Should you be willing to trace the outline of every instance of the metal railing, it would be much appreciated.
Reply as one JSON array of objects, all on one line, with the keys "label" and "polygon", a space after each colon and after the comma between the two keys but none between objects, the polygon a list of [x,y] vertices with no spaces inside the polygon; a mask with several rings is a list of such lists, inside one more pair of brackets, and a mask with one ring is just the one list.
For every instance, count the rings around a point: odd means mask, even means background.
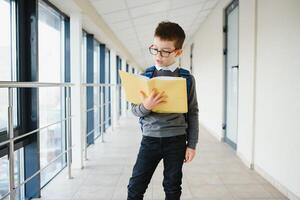
[{"label": "metal railing", "polygon": [[[87,160],[87,148],[88,146],[87,139],[91,134],[95,133],[96,130],[100,128],[101,143],[102,142],[104,142],[104,133],[105,135],[104,129],[104,125],[105,127],[110,120],[111,122],[111,129],[114,130],[114,124],[112,118],[113,115],[115,114],[113,105],[114,105],[118,96],[117,97],[119,90],[117,89],[121,86],[120,85],[112,84],[88,83],[84,83],[80,85],[85,89],[90,87],[95,88],[99,88],[100,94],[99,99],[100,97],[100,104],[94,104],[91,108],[87,109],[85,104],[83,104],[81,109],[81,113],[86,115],[86,113],[93,111],[100,111],[100,123],[94,125],[94,128],[91,130],[87,133],[85,121],[82,121],[83,132],[83,134],[88,133],[83,137],[84,141],[84,147],[82,151],[83,151],[85,160]],[[110,89],[111,93],[111,100],[104,103],[104,92],[106,88]],[[104,118],[104,110],[105,106],[109,106],[110,105],[111,107],[111,112],[110,117],[108,117],[105,121]],[[87,90],[83,90],[85,95]]]},{"label": "metal railing", "polygon": [[[68,177],[72,179],[71,164],[72,147],[71,136],[71,120],[73,116],[71,116],[71,100],[70,96],[71,92],[71,88],[75,84],[67,83],[51,83],[29,82],[14,82],[0,81],[0,88],[8,88],[8,123],[7,130],[8,140],[1,142],[0,146],[7,145],[9,146],[9,192],[0,198],[2,200],[9,196],[10,200],[16,200],[16,190],[25,184],[43,171],[49,166],[64,155],[67,155],[67,161]],[[66,118],[21,135],[14,137],[13,104],[14,95],[13,90],[19,88],[40,88],[43,87],[58,87],[67,89],[65,95],[66,109]],[[34,173],[33,175],[17,185],[15,184],[14,175],[15,171],[14,154],[14,142],[19,139],[29,136],[36,133],[40,135],[40,131],[46,129],[51,126],[66,122],[67,148],[42,168]],[[106,84],[84,83],[80,86],[84,88],[81,95],[86,95],[86,88],[91,87],[100,89],[100,104],[93,105],[93,108],[86,109],[86,98],[84,98],[84,102],[81,106],[80,111],[80,115],[83,115],[85,120],[80,121],[83,128],[81,132],[81,138],[84,144],[81,150],[82,155],[81,159],[85,158],[87,161],[87,139],[96,129],[100,129],[101,142],[104,142],[104,128],[111,120],[111,130],[114,130],[113,116],[116,116],[115,121],[118,122],[120,110],[119,109],[119,100],[121,96],[120,92],[121,84]],[[95,125],[94,129],[87,133],[86,126],[86,114],[94,110],[100,111],[100,120],[99,124]],[[104,92],[108,87],[111,92],[111,99],[104,103]],[[110,117],[107,117],[104,121],[104,107],[110,105],[111,111]]]},{"label": "metal railing", "polygon": [[[16,200],[16,190],[26,183],[39,174],[54,162],[58,159],[66,154],[67,156],[68,177],[70,178],[72,177],[71,170],[71,152],[72,148],[71,135],[71,109],[70,94],[70,90],[73,84],[69,83],[50,83],[28,82],[14,82],[0,81],[0,88],[8,88],[8,125],[7,130],[8,140],[0,143],[0,146],[7,145],[9,146],[9,192],[2,196],[1,200],[9,196],[10,200]],[[17,137],[14,137],[13,104],[13,90],[17,88],[40,88],[43,87],[57,87],[66,89],[66,95],[65,99],[66,103],[66,118],[56,122],[29,132]],[[66,121],[67,146],[66,150],[61,153],[56,157],[52,160],[45,166],[36,172],[31,176],[18,185],[15,184],[14,175],[15,171],[14,166],[14,142],[19,139],[26,137],[35,133],[40,134],[40,131],[45,129],[56,124],[62,123]]]}]

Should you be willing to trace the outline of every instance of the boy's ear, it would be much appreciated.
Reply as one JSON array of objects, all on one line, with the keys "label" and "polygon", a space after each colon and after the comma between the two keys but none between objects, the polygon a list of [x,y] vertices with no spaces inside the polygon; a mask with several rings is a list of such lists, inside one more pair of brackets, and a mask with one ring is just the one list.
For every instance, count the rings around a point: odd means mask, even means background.
[{"label": "boy's ear", "polygon": [[176,51],[176,57],[180,56],[180,54],[181,56],[183,51],[184,50],[180,49]]}]

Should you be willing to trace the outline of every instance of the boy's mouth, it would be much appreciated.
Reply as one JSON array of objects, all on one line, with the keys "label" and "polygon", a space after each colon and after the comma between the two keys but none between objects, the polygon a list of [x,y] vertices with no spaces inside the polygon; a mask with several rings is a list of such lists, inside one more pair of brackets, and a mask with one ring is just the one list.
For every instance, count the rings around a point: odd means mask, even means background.
[{"label": "boy's mouth", "polygon": [[162,61],[161,60],[157,60],[156,61],[158,64],[162,64]]}]

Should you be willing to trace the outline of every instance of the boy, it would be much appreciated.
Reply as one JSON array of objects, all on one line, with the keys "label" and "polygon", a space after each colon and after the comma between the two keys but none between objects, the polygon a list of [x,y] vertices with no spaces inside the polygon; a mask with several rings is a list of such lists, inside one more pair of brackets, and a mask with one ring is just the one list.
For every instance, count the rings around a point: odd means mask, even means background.
[{"label": "boy", "polygon": [[[181,195],[182,171],[183,162],[189,162],[194,158],[196,145],[198,141],[198,132],[199,128],[198,121],[198,105],[196,95],[195,80],[193,76],[189,74],[190,82],[187,86],[188,88],[188,114],[178,113],[155,113],[150,110],[156,106],[167,101],[167,97],[163,92],[159,93],[155,90],[147,97],[142,90],[141,94],[143,101],[140,105],[131,104],[132,111],[135,116],[140,117],[143,133],[141,144],[135,165],[128,186],[128,196],[127,200],[140,200],[142,199],[154,172],[161,159],[163,159],[164,168],[163,175],[164,175],[163,184],[166,200],[179,200]],[[185,38],[185,34],[183,30],[178,24],[170,22],[161,22],[158,26],[155,31],[153,44],[149,48],[150,53],[152,54],[155,62],[155,67],[153,67],[152,77],[159,76],[174,76],[178,77],[183,69],[177,68],[176,60],[182,53],[182,46]]]}]

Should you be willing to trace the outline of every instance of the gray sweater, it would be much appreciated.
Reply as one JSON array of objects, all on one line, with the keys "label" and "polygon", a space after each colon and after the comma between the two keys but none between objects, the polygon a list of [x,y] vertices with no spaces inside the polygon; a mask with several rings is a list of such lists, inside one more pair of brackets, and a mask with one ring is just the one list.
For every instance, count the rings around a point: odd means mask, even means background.
[{"label": "gray sweater", "polygon": [[[131,109],[133,114],[138,117],[142,117],[143,131],[143,135],[147,136],[156,137],[168,137],[187,134],[187,146],[195,150],[198,139],[199,126],[198,117],[198,107],[196,91],[195,80],[191,74],[192,78],[190,92],[188,99],[188,118],[186,123],[186,121],[183,113],[156,113],[146,109],[142,104],[131,104]],[[155,70],[153,76],[170,76],[179,77],[179,72],[178,67],[174,72],[162,70],[159,71]]]}]

